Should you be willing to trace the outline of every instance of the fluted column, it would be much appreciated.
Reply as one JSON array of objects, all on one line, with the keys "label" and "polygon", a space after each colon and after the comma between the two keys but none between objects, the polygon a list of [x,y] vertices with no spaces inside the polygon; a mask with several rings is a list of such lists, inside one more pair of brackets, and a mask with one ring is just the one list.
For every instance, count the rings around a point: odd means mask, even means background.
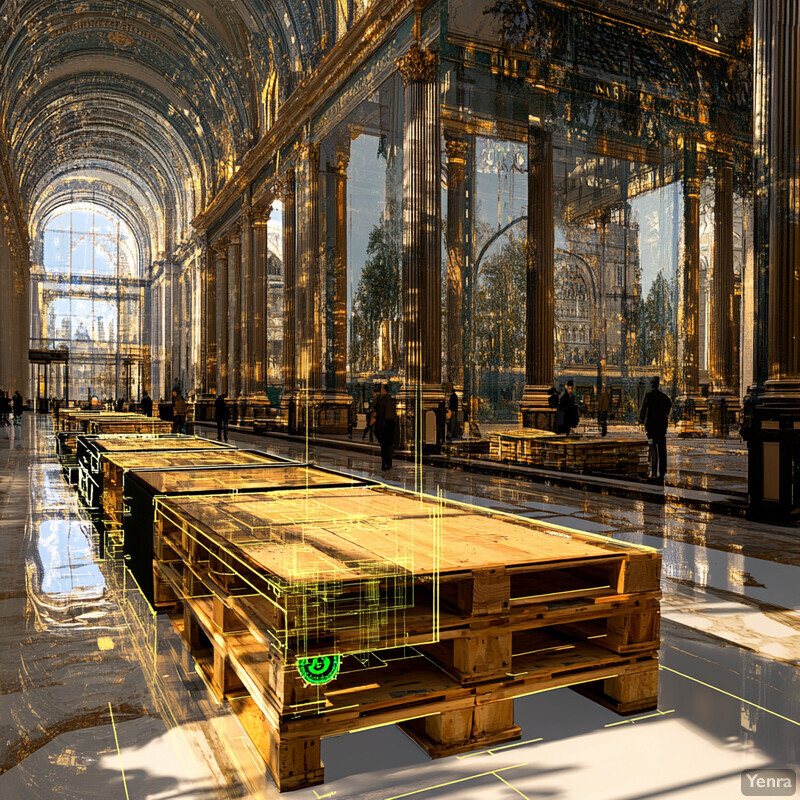
[{"label": "fluted column", "polygon": [[268,246],[267,235],[271,206],[261,209],[256,209],[253,213],[253,237],[252,242],[253,256],[253,284],[251,314],[252,344],[251,356],[252,382],[251,391],[257,395],[264,395],[266,388],[266,312],[268,272],[267,268]]},{"label": "fluted column", "polygon": [[800,393],[800,252],[800,80],[800,7],[795,0],[759,0],[771,10],[771,29],[759,32],[771,41],[771,67],[769,148],[771,209],[769,235],[769,379],[767,384],[770,391]]},{"label": "fluted column", "polygon": [[715,394],[733,395],[733,359],[735,338],[738,334],[738,321],[734,313],[733,205],[733,167],[731,161],[725,160],[716,165],[715,176],[715,213],[712,282],[711,290],[710,367],[712,390]]},{"label": "fluted column", "polygon": [[783,515],[800,514],[800,493],[797,488],[800,471],[800,271],[800,85],[800,7],[795,0],[756,0],[754,17],[756,90],[755,94],[756,212],[769,209],[768,266],[768,377],[762,390],[745,411],[742,434],[748,443],[748,499],[752,513],[766,515],[771,522]]},{"label": "fluted column", "polygon": [[297,187],[297,220],[298,226],[297,249],[297,276],[298,294],[296,311],[299,324],[300,366],[296,376],[301,386],[313,392],[322,389],[322,329],[320,316],[322,301],[319,213],[319,150],[317,146],[304,146],[300,152],[298,162]]},{"label": "fluted column", "polygon": [[253,213],[250,205],[245,205],[242,210],[241,219],[240,300],[239,330],[240,344],[240,395],[247,399],[252,394],[253,374],[252,356],[253,346],[253,327],[252,310],[254,259]]},{"label": "fluted column", "polygon": [[554,425],[554,412],[549,407],[547,393],[554,381],[554,256],[553,189],[553,154],[552,135],[538,127],[530,127],[528,134],[528,196],[526,308],[526,382],[522,402],[522,426],[552,429]]},{"label": "fluted column", "polygon": [[287,171],[286,175],[279,185],[283,206],[283,256],[284,278],[284,342],[283,346],[284,364],[284,399],[291,398],[296,389],[296,219],[296,185],[295,170],[292,168]]},{"label": "fluted column", "polygon": [[441,271],[440,118],[437,77],[437,61],[434,53],[415,45],[399,60],[399,67],[404,83],[403,243],[403,321],[405,364],[405,378],[407,386],[421,386],[423,391],[441,394]]},{"label": "fluted column", "polygon": [[334,251],[333,344],[334,350],[332,359],[334,375],[334,389],[336,393],[345,393],[347,388],[347,171],[350,159],[349,140],[339,147],[336,154],[336,161],[333,172],[335,213],[334,234]]},{"label": "fluted column", "polygon": [[215,304],[216,370],[215,381],[217,394],[228,393],[228,311],[227,256],[228,243],[227,239],[223,238],[214,243],[213,252],[215,264]]},{"label": "fluted column", "polygon": [[446,136],[445,142],[448,165],[447,214],[446,322],[447,332],[447,355],[448,379],[456,386],[463,387],[464,379],[463,336],[463,279],[467,256],[467,245],[465,234],[466,190],[465,184],[466,162],[469,145],[467,141],[455,136]]},{"label": "fluted column", "polygon": [[693,398],[699,395],[699,284],[700,262],[700,195],[703,173],[703,167],[696,148],[696,143],[688,143],[684,151],[684,173],[683,186],[684,208],[684,241],[681,301],[679,313],[679,327],[681,342],[682,391],[684,396]]},{"label": "fluted column", "polygon": [[240,228],[237,224],[231,229],[227,255],[227,274],[228,278],[227,289],[228,352],[228,394],[231,399],[237,399],[241,393],[241,270],[241,247]]}]

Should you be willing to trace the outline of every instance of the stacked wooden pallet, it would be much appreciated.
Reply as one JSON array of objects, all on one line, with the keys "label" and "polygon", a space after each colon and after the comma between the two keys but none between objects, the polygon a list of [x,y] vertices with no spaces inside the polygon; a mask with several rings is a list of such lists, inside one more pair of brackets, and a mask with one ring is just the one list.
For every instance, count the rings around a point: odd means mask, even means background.
[{"label": "stacked wooden pallet", "polygon": [[541,466],[540,461],[543,440],[551,439],[557,435],[552,432],[533,428],[525,428],[493,432],[489,434],[489,454],[491,459],[514,463],[525,463],[534,466]]},{"label": "stacked wooden pallet", "polygon": [[520,429],[490,434],[490,457],[496,460],[521,464],[544,469],[594,474],[603,474],[626,477],[640,477],[646,475],[648,470],[648,450],[646,440],[617,437],[601,437],[565,436],[532,429]]},{"label": "stacked wooden pallet", "polygon": [[[125,473],[124,496],[128,511],[123,517],[124,550],[128,565],[150,603],[155,605],[153,589],[153,532],[156,502],[170,497],[191,496],[196,498],[211,495],[215,501],[222,494],[262,493],[290,489],[367,485],[371,482],[331,470],[293,462],[262,454],[253,454],[262,457],[259,464],[248,463],[212,466],[159,469],[136,469]],[[241,451],[235,451],[229,455],[247,456],[251,454]],[[197,455],[221,457],[223,453],[206,453]]]},{"label": "stacked wooden pallet", "polygon": [[624,714],[655,707],[657,700],[660,557],[656,551],[468,506],[379,486],[157,499],[154,542],[157,604],[175,610],[174,620],[217,695],[228,698],[281,790],[321,783],[320,738],[385,724],[397,724],[433,757],[448,755],[511,741],[521,734],[513,719],[513,698],[569,685]]},{"label": "stacked wooden pallet", "polygon": [[588,439],[566,440],[564,444],[565,470],[582,473],[616,475],[636,477],[646,476],[649,470],[648,455],[648,448],[646,440],[606,437],[599,439]]},{"label": "stacked wooden pallet", "polygon": [[99,436],[78,436],[76,446],[78,465],[78,490],[80,499],[90,513],[100,516],[103,493],[103,462],[106,455],[112,453],[184,451],[207,451],[219,449],[234,449],[229,445],[197,437],[180,435],[118,434]]}]

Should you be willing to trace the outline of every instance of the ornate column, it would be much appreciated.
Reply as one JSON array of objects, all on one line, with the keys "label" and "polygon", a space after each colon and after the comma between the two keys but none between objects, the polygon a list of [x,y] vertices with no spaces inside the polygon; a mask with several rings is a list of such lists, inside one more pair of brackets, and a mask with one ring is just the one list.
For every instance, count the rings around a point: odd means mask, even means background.
[{"label": "ornate column", "polygon": [[555,426],[555,410],[548,406],[548,391],[554,384],[554,259],[553,186],[553,147],[551,134],[538,127],[530,127],[528,134],[528,215],[527,234],[528,246],[526,312],[526,381],[521,406],[523,427],[532,427],[553,430]]},{"label": "ornate column", "polygon": [[350,140],[348,136],[338,142],[328,167],[327,180],[325,186],[326,251],[332,259],[332,265],[325,264],[325,280],[319,282],[325,313],[318,316],[320,328],[314,333],[320,341],[320,361],[323,328],[329,349],[325,366],[320,362],[320,379],[325,373],[325,392],[316,402],[315,428],[320,432],[333,433],[348,433],[348,415],[351,398],[347,391],[347,173],[350,156]]},{"label": "ornate column", "polygon": [[738,335],[739,324],[734,312],[733,215],[733,165],[728,159],[718,162],[715,171],[715,212],[711,298],[710,353],[710,373],[712,392],[716,395],[725,396],[728,403],[734,402],[738,407],[738,393],[733,391],[733,366],[734,343]]},{"label": "ornate column", "polygon": [[215,298],[216,372],[215,381],[217,394],[228,394],[228,287],[227,276],[228,272],[227,261],[228,239],[223,237],[216,241],[212,247],[215,264]]},{"label": "ornate column", "polygon": [[252,210],[249,204],[243,204],[240,222],[241,226],[240,277],[239,287],[240,291],[240,312],[238,317],[240,352],[239,362],[240,368],[240,383],[238,420],[240,424],[253,418],[248,406],[248,400],[252,393],[252,312],[254,255],[253,246]]},{"label": "ornate column", "polygon": [[466,213],[466,188],[465,183],[466,161],[470,145],[465,139],[446,133],[445,144],[448,163],[447,220],[446,324],[447,330],[447,378],[460,391],[464,386],[463,311],[463,282],[468,250],[465,233]]},{"label": "ornate column", "polygon": [[797,266],[800,259],[800,195],[800,126],[794,123],[800,114],[800,94],[797,77],[800,72],[800,14],[795,0],[756,0],[755,13],[756,84],[768,86],[768,120],[756,126],[756,134],[767,139],[756,141],[756,151],[765,154],[766,184],[769,198],[768,285],[768,376],[763,391],[746,410],[742,433],[748,442],[749,458],[748,492],[751,511],[774,518],[778,515],[800,514],[800,334],[800,273]]},{"label": "ornate column", "polygon": [[683,271],[681,275],[681,301],[678,317],[681,353],[681,386],[684,405],[688,399],[696,403],[700,393],[700,190],[703,179],[703,167],[694,141],[686,145],[683,154]]},{"label": "ornate column", "polygon": [[295,170],[291,167],[277,187],[283,203],[283,251],[284,273],[284,389],[281,399],[281,415],[292,433],[296,428],[295,400],[296,388],[296,234],[296,183]]},{"label": "ornate column", "polygon": [[398,63],[404,86],[403,234],[402,262],[403,276],[403,323],[405,366],[405,384],[401,399],[401,410],[405,416],[404,434],[418,449],[423,445],[439,445],[443,440],[444,419],[438,419],[434,411],[443,399],[441,383],[441,265],[440,112],[437,77],[438,65],[435,53],[414,44]]},{"label": "ornate column", "polygon": [[227,352],[228,360],[228,397],[235,404],[241,394],[241,287],[240,283],[241,273],[241,230],[239,225],[234,225],[230,231],[227,254],[227,314],[228,346]]},{"label": "ornate column", "polygon": [[268,280],[267,267],[267,228],[272,206],[253,210],[252,259],[253,270],[252,277],[252,295],[250,311],[252,342],[250,351],[250,367],[252,376],[250,405],[254,419],[264,417],[266,412],[266,327],[267,284]]}]

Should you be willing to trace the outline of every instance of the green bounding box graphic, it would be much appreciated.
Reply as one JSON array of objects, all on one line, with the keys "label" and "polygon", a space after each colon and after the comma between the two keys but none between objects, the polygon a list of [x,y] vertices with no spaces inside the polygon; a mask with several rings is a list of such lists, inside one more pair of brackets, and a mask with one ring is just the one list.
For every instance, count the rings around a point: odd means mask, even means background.
[{"label": "green bounding box graphic", "polygon": [[307,684],[325,684],[334,680],[337,676],[339,672],[341,664],[341,655],[327,655],[307,658],[301,658],[297,660],[297,667],[300,675]]}]

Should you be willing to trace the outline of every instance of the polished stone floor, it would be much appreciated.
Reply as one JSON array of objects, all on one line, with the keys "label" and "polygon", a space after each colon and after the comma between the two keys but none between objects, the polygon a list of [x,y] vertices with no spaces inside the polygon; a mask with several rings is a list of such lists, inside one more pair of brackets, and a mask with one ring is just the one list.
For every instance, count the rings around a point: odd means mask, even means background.
[{"label": "polished stone floor", "polygon": [[[654,504],[425,466],[421,487],[450,497],[659,548],[664,556],[660,712],[623,719],[565,688],[517,700],[515,717],[524,734],[520,743],[486,752],[432,761],[394,726],[323,740],[326,784],[291,794],[298,799],[434,800],[581,799],[709,798],[719,800],[740,796],[740,770],[768,766],[798,768],[800,757],[800,530],[716,516],[670,502]],[[166,619],[149,614],[137,588],[116,563],[97,559],[96,537],[62,478],[51,448],[50,421],[27,416],[21,432],[0,428],[0,796],[4,800],[125,798],[143,800],[277,797],[233,717],[212,699]],[[240,443],[372,476],[413,488],[420,478],[413,462],[397,462],[391,473],[381,473],[379,456],[241,435]]]}]

